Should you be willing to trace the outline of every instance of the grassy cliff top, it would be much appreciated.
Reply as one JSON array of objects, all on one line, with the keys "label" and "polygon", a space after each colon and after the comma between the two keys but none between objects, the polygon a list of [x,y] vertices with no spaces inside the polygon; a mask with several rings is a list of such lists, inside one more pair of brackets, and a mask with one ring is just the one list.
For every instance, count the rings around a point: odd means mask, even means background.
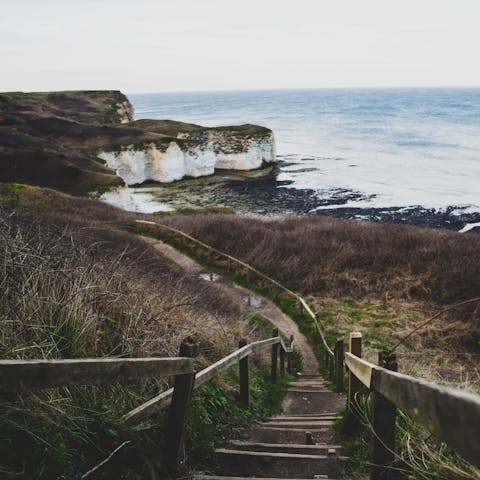
[{"label": "grassy cliff top", "polygon": [[112,90],[110,91],[69,91],[47,92],[10,92],[0,93],[0,111],[8,120],[11,116],[18,119],[36,117],[58,117],[89,124],[118,124],[123,120],[123,116],[118,110],[123,103],[129,110],[128,120],[133,120],[133,109],[127,97],[119,91]]},{"label": "grassy cliff top", "polygon": [[124,182],[113,171],[107,168],[97,157],[98,150],[118,150],[133,145],[141,148],[150,143],[155,143],[160,149],[165,148],[172,140],[190,147],[206,140],[206,134],[217,131],[237,138],[254,136],[267,137],[271,132],[268,128],[252,125],[212,128],[169,120],[133,120],[133,108],[126,96],[119,91],[91,91],[34,92],[10,92],[0,93],[0,134],[2,138],[2,148],[0,152],[0,177],[3,181],[23,183],[52,188],[74,194],[83,195],[91,191],[101,191]]}]

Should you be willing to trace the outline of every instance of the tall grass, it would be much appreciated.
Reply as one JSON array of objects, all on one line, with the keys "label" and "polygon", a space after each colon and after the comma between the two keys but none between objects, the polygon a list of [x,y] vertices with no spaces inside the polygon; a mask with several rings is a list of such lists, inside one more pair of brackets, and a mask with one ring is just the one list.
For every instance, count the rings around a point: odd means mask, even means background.
[{"label": "tall grass", "polygon": [[[338,298],[354,298],[399,299],[425,303],[433,308],[480,296],[480,236],[447,231],[424,229],[414,227],[341,220],[328,217],[290,217],[270,219],[249,218],[232,215],[196,215],[192,216],[162,216],[160,221],[179,228],[213,246],[245,261],[294,290],[307,294],[316,294]],[[480,338],[480,309],[472,305],[454,311],[446,318],[460,319],[468,324],[468,329],[460,339],[474,347]]]},{"label": "tall grass", "polygon": [[[141,240],[129,234],[83,219],[81,213],[68,222],[60,215],[26,215],[3,210],[0,215],[0,358],[44,358],[176,356],[181,340],[190,334],[200,344],[199,369],[235,349],[239,338],[248,336],[248,325],[238,308],[205,282],[189,277]],[[121,443],[126,433],[117,422],[121,415],[166,388],[166,380],[151,379],[135,383],[55,389],[3,399],[0,403],[0,478],[70,478],[97,463]],[[127,436],[133,442],[117,455],[121,462],[112,461],[100,475],[110,478],[144,477],[149,460],[146,456],[148,441],[158,447],[154,450],[158,457],[160,430],[153,428],[148,438],[129,432]],[[159,417],[151,426],[162,425]]]}]

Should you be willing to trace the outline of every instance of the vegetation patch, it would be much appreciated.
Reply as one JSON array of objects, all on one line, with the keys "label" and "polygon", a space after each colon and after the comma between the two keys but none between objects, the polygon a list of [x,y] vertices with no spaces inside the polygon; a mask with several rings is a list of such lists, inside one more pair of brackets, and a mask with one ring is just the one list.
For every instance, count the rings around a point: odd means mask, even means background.
[{"label": "vegetation patch", "polygon": [[188,428],[188,449],[190,457],[190,464],[197,469],[207,469],[211,466],[212,456],[214,448],[233,438],[237,438],[251,426],[254,422],[263,421],[281,411],[281,403],[289,383],[294,378],[289,375],[279,376],[275,384],[271,383],[269,369],[255,367],[250,369],[250,391],[251,399],[250,408],[246,409],[239,401],[237,392],[239,381],[238,374],[233,369],[226,374],[223,383],[211,382],[202,385],[195,393]]}]

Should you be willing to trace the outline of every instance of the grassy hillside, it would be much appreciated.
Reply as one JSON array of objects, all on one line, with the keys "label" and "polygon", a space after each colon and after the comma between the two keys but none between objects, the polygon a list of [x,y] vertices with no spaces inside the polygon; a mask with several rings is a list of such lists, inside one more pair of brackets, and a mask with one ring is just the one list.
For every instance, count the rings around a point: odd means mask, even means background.
[{"label": "grassy hillside", "polygon": [[[462,300],[480,296],[480,237],[476,235],[403,226],[354,221],[346,221],[325,217],[290,217],[274,219],[259,219],[228,215],[162,216],[161,221],[178,227],[206,242],[247,262],[291,288],[305,294],[334,298],[396,300],[421,304],[428,308],[440,308]],[[448,318],[462,319],[468,326],[469,333],[460,340],[473,346],[479,345],[480,312],[474,305],[454,311]]]},{"label": "grassy hillside", "polygon": [[[91,200],[76,198],[50,190],[11,185],[3,187],[3,203],[23,213],[11,216],[4,209],[2,247],[11,265],[2,278],[3,288],[13,294],[0,307],[4,336],[3,357],[82,355],[131,354],[174,354],[181,338],[192,331],[200,341],[205,355],[199,360],[205,364],[235,346],[227,340],[245,334],[245,323],[240,321],[235,307],[214,297],[206,286],[203,292],[135,237],[121,230],[124,221],[139,217]],[[242,259],[308,297],[319,313],[330,341],[357,329],[364,333],[364,356],[375,361],[378,349],[390,348],[429,316],[461,300],[479,296],[480,239],[477,235],[316,217],[258,219],[220,213],[196,215],[157,215],[159,222],[169,223],[216,247]],[[62,454],[45,465],[68,465],[71,471],[80,424],[91,433],[79,442],[83,449],[94,438],[100,439],[80,461],[97,459],[119,441],[114,418],[158,389],[158,384],[148,382],[128,389],[116,387],[80,392],[55,392],[52,397],[61,412],[72,411],[68,428],[57,436],[59,417],[55,417],[45,397],[21,398],[22,406],[12,403],[3,418],[14,419],[14,430],[23,432],[18,444],[37,436],[61,445]],[[479,308],[475,304],[449,311],[398,348],[400,371],[480,393],[480,374],[478,368]],[[439,444],[404,415],[399,417],[400,464],[414,478],[447,480],[478,478],[478,472],[462,462],[443,444]],[[192,431],[207,439],[215,435],[217,419],[236,418],[229,382],[201,393],[205,398],[227,398],[228,408],[207,414],[197,402],[199,424]],[[351,464],[350,479],[365,478],[365,462]],[[352,440],[352,452],[366,452],[367,435]],[[145,460],[129,451],[131,471],[139,471],[135,462]],[[315,338],[311,324],[297,317],[304,330]],[[148,450],[152,437],[136,439]],[[94,415],[82,415],[89,404],[95,404]],[[25,418],[23,405],[32,405],[32,415]],[[192,450],[198,458],[205,458],[203,450]],[[32,323],[39,311],[44,322]],[[82,318],[80,324],[69,321],[72,316]],[[264,388],[261,373],[256,378]],[[45,296],[43,286],[50,290]]]}]

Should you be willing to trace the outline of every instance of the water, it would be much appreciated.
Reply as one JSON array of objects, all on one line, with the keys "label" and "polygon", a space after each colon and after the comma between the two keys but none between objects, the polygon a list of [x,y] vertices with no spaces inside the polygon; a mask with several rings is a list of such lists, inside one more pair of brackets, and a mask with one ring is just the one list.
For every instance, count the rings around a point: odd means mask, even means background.
[{"label": "water", "polygon": [[359,193],[343,203],[340,207],[398,207],[420,205],[426,208],[443,209],[449,206],[457,206],[459,212],[480,213],[480,89],[453,89],[341,89],[145,94],[128,95],[135,107],[136,119],[147,118],[170,119],[210,126],[256,123],[271,128],[275,133],[280,171],[277,179],[291,189],[314,189],[324,208],[334,208],[338,205],[328,205],[329,198],[338,197],[338,191],[344,191]]}]

